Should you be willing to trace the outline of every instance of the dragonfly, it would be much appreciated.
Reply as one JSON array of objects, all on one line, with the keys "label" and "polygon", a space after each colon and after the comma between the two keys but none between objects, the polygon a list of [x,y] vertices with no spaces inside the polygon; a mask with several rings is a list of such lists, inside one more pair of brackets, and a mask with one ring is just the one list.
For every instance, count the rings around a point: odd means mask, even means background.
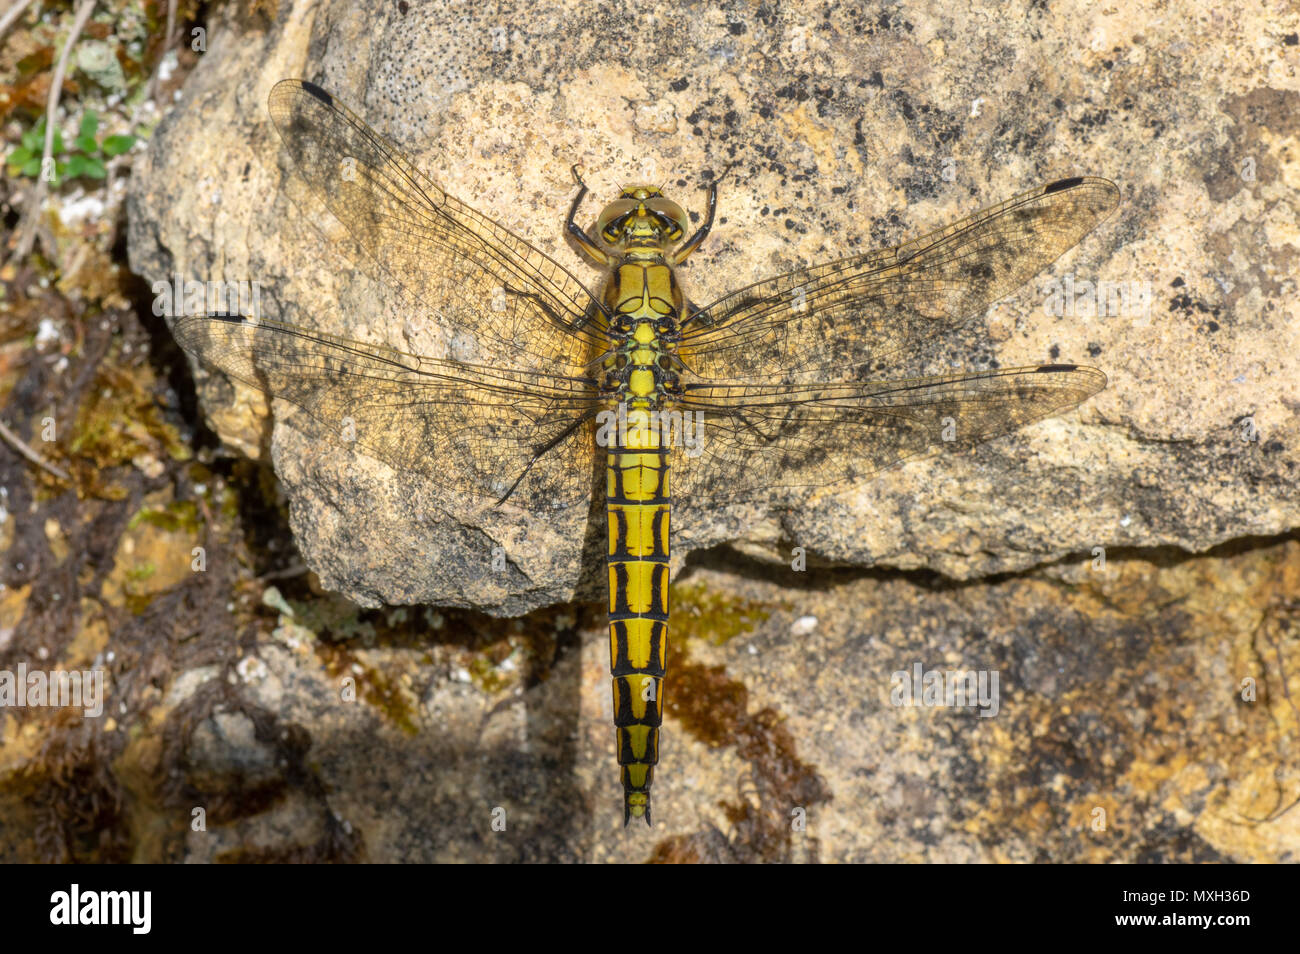
[{"label": "dragonfly", "polygon": [[[687,213],[657,186],[629,185],[601,210],[591,233],[577,222],[587,190],[576,167],[566,234],[604,275],[596,292],[535,246],[441,189],[399,150],[318,85],[286,78],[269,93],[269,113],[290,159],[286,176],[341,224],[349,256],[367,274],[398,287],[460,344],[442,356],[413,354],[237,311],[181,315],[173,321],[174,336],[197,359],[272,397],[292,402],[336,435],[345,420],[361,451],[486,506],[572,507],[604,494],[607,523],[608,618],[615,739],[626,825],[635,817],[652,822],[650,791],[659,756],[669,624],[670,499],[685,496],[722,501],[853,484],[909,458],[973,446],[1075,407],[1105,387],[1107,376],[1096,368],[1063,363],[906,377],[890,376],[922,343],[962,326],[1022,286],[1077,243],[1117,206],[1118,188],[1102,177],[1054,180],[903,244],[779,274],[696,307],[685,295],[676,270],[709,236],[717,207],[720,175],[710,181],[703,223],[692,233]],[[594,470],[596,453],[604,453],[604,486]]]}]

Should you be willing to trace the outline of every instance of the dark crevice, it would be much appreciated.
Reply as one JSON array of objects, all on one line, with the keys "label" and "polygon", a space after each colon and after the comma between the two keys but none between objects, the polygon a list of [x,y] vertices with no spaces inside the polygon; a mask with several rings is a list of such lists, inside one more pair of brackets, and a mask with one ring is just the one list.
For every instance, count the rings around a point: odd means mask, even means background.
[{"label": "dark crevice", "polygon": [[[801,590],[826,591],[862,580],[892,581],[903,580],[933,593],[950,593],[977,586],[996,585],[1015,580],[1041,578],[1043,571],[1054,567],[1087,564],[1094,559],[1091,550],[1070,552],[1055,560],[1040,562],[1026,568],[960,579],[933,569],[902,569],[885,566],[859,567],[813,565],[815,554],[809,553],[809,568],[801,572],[794,571],[786,564],[771,563],[742,553],[728,543],[690,553],[674,584],[686,582],[696,569],[712,570]],[[1108,564],[1132,560],[1150,563],[1160,569],[1168,569],[1194,560],[1231,558],[1255,551],[1272,548],[1289,541],[1300,541],[1300,527],[1275,535],[1252,535],[1232,539],[1196,553],[1173,545],[1104,547]]]}]

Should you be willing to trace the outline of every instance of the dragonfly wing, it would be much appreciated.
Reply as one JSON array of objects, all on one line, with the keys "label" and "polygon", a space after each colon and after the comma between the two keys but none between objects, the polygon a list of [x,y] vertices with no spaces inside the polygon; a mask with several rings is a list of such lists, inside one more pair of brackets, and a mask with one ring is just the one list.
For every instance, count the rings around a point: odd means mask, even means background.
[{"label": "dragonfly wing", "polygon": [[1087,177],[1057,181],[1008,200],[930,234],[890,248],[787,273],[731,293],[690,315],[683,324],[682,360],[697,375],[708,379],[820,376],[833,369],[841,376],[861,379],[888,370],[888,358],[984,312],[988,305],[1017,289],[1079,241],[1117,205],[1118,188],[1106,179]]},{"label": "dragonfly wing", "polygon": [[704,415],[699,454],[674,471],[675,493],[714,498],[736,498],[771,494],[775,490],[826,486],[865,477],[907,458],[970,447],[1076,406],[1106,386],[1106,374],[1094,368],[1071,365],[1048,365],[882,382],[797,385],[726,383],[692,386],[678,406]]},{"label": "dragonfly wing", "polygon": [[508,230],[445,193],[421,172],[395,147],[317,85],[298,80],[282,80],[272,89],[267,106],[293,165],[284,187],[298,203],[322,203],[346,230],[326,236],[350,252],[357,264],[376,278],[396,285],[430,309],[441,323],[471,334],[487,351],[513,365],[577,371],[605,344],[594,319],[600,309],[582,283],[556,262]]},{"label": "dragonfly wing", "polygon": [[589,380],[553,374],[498,369],[416,356],[275,321],[204,315],[178,317],[172,331],[181,345],[232,378],[301,407],[320,423],[323,434],[341,445],[353,443],[398,470],[418,473],[445,489],[500,498],[519,487],[523,495],[547,505],[566,506],[589,500],[592,488],[591,448],[594,437],[595,392]]}]

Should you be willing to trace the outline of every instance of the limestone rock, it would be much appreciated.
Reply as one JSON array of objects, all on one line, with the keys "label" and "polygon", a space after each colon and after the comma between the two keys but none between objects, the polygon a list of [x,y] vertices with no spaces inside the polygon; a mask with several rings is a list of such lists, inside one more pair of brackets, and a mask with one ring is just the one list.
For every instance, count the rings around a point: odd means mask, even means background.
[{"label": "limestone rock", "polygon": [[[1129,8],[1030,11],[1028,23],[1009,24],[980,4],[917,4],[865,14],[853,6],[778,15],[702,8],[688,16],[628,3],[593,20],[585,4],[467,6],[453,19],[428,6],[297,1],[266,29],[233,21],[214,28],[211,47],[132,175],[131,262],[145,278],[257,279],[268,315],[417,353],[439,334],[435,316],[418,312],[318,242],[303,213],[278,193],[277,139],[264,107],[271,85],[287,75],[315,80],[402,147],[442,187],[537,245],[593,287],[599,278],[562,238],[575,161],[595,190],[587,222],[623,182],[654,179],[685,205],[701,210],[707,176],[738,162],[722,193],[718,228],[683,274],[692,299],[703,302],[776,272],[911,238],[1037,184],[1076,174],[1106,175],[1123,190],[1118,212],[1045,273],[913,363],[935,367],[1006,367],[1060,360],[1102,367],[1111,385],[1077,410],[964,454],[905,464],[873,479],[797,498],[726,507],[680,499],[673,516],[675,570],[692,552],[726,543],[775,564],[803,546],[812,565],[929,568],[959,579],[1088,557],[1095,548],[1171,546],[1200,552],[1234,536],[1276,534],[1296,525],[1300,342],[1295,319],[1297,55],[1261,12],[1218,13],[1215,36],[1152,30]],[[277,405],[274,426],[219,379],[200,377],[201,396],[221,435],[234,446],[271,455],[291,500],[297,542],[325,585],[364,604],[436,602],[510,614],[601,590],[601,508],[555,515],[439,495],[423,481],[323,439]],[[1090,315],[1098,282],[1119,296],[1120,314]],[[1076,292],[1062,315],[1047,314],[1046,301],[1069,280]],[[1261,37],[1261,44],[1220,47],[1228,34]]]}]

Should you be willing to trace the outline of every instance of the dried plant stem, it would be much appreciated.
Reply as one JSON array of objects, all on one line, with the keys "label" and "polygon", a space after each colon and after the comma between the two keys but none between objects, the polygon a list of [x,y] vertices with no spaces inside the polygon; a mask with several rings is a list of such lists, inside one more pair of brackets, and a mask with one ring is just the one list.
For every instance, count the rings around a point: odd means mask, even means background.
[{"label": "dried plant stem", "polygon": [[12,23],[16,21],[30,4],[32,0],[17,0],[0,18],[0,38]]},{"label": "dried plant stem", "polygon": [[96,0],[82,0],[75,13],[73,25],[61,52],[53,74],[47,104],[45,134],[41,170],[28,197],[15,251],[10,262],[16,264],[25,259],[31,251],[40,214],[48,189],[48,184],[45,173],[51,166],[57,107],[61,93],[61,89],[71,52],[96,5]]},{"label": "dried plant stem", "polygon": [[65,482],[71,482],[71,476],[60,468],[46,461],[10,429],[0,422],[0,437],[24,457],[57,478]]}]

